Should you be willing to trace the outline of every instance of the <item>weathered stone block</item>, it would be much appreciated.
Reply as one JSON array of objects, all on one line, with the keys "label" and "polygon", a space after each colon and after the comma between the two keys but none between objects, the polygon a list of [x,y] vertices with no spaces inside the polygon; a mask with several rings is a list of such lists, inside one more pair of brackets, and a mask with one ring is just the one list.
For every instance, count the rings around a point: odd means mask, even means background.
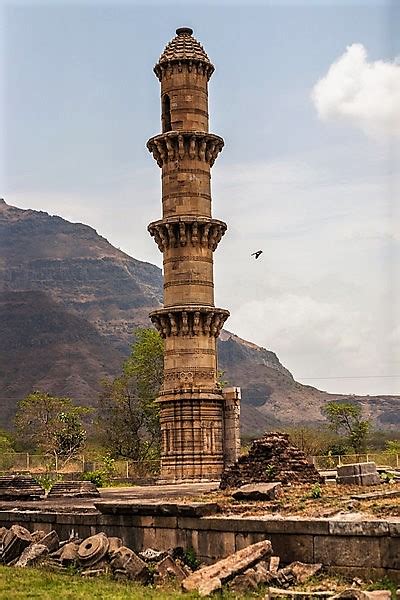
[{"label": "weathered stone block", "polygon": [[316,536],[314,539],[314,560],[327,566],[334,565],[340,566],[375,567],[381,566],[381,547],[380,538],[362,537],[353,537],[350,544],[348,536]]},{"label": "weathered stone block", "polygon": [[232,497],[238,500],[252,500],[256,501],[267,500],[271,500],[277,498],[281,494],[282,488],[281,483],[277,482],[272,482],[270,483],[246,484],[237,489],[232,492]]},{"label": "weathered stone block", "polygon": [[379,536],[387,536],[389,532],[389,527],[388,522],[383,520],[369,521],[362,520],[356,521],[341,521],[333,519],[329,521],[329,533],[336,536],[336,535],[343,536],[341,535],[358,536],[370,536],[374,537]]}]

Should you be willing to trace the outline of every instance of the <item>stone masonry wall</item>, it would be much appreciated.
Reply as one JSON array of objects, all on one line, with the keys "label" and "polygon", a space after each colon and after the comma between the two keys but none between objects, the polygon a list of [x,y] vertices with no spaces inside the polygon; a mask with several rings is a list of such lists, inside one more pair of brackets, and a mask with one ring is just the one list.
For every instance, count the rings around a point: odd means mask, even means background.
[{"label": "stone masonry wall", "polygon": [[61,539],[66,539],[73,532],[85,537],[103,531],[108,535],[121,537],[125,544],[137,551],[150,547],[162,550],[178,546],[193,548],[200,561],[213,562],[251,544],[266,539],[272,542],[274,554],[279,555],[283,564],[296,560],[311,563],[320,562],[331,570],[345,575],[376,579],[386,576],[400,584],[400,520],[395,518],[386,520],[362,521],[288,518],[254,517],[241,518],[236,516],[161,516],[166,507],[160,509],[160,514],[146,515],[122,514],[27,512],[0,511],[0,526],[10,527],[14,523],[20,524],[31,531],[56,529]]}]

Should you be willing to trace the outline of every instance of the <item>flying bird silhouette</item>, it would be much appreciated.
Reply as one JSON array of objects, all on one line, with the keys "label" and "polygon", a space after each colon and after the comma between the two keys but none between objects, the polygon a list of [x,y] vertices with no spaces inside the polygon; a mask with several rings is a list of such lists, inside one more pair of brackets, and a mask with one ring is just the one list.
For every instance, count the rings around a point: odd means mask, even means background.
[{"label": "flying bird silhouette", "polygon": [[262,250],[259,250],[251,254],[251,256],[255,256],[255,259],[258,259],[259,257],[263,252]]}]

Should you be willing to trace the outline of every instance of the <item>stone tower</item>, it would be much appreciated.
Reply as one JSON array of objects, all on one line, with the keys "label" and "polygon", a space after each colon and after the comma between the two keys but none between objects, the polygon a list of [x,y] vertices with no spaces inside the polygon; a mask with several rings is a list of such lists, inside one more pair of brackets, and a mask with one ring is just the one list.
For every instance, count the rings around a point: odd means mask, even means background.
[{"label": "stone tower", "polygon": [[151,223],[148,228],[163,255],[164,275],[164,308],[151,312],[150,318],[165,341],[164,379],[158,400],[160,404],[162,441],[161,479],[169,481],[215,479],[220,477],[224,464],[225,411],[224,398],[217,382],[216,342],[229,311],[214,307],[213,254],[226,230],[226,223],[211,217],[210,169],[224,144],[223,138],[209,132],[208,113],[208,82],[214,69],[205,51],[194,37],[190,28],[183,27],[176,30],[176,36],[166,47],[154,69],[161,84],[162,133],[150,139],[146,145],[162,171],[162,219]]}]

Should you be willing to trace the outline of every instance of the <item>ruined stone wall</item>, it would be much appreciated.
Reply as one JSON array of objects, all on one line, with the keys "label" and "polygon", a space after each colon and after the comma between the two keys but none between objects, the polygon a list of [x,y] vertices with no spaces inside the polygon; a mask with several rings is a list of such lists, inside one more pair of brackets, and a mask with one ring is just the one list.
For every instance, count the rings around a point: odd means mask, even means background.
[{"label": "ruined stone wall", "polygon": [[154,510],[149,514],[125,514],[25,512],[0,511],[0,526],[10,527],[14,523],[20,524],[31,531],[56,529],[61,539],[67,539],[72,531],[83,538],[104,531],[107,535],[121,537],[126,545],[137,551],[150,547],[162,550],[178,546],[193,548],[200,561],[213,562],[251,544],[266,539],[271,541],[274,553],[280,556],[283,564],[297,560],[309,563],[320,563],[333,571],[347,576],[379,579],[385,576],[400,584],[400,523],[395,519],[367,521],[354,521],[335,519],[316,519],[256,517],[241,518],[236,516],[193,516],[188,509],[180,510],[164,504],[157,515]]}]

